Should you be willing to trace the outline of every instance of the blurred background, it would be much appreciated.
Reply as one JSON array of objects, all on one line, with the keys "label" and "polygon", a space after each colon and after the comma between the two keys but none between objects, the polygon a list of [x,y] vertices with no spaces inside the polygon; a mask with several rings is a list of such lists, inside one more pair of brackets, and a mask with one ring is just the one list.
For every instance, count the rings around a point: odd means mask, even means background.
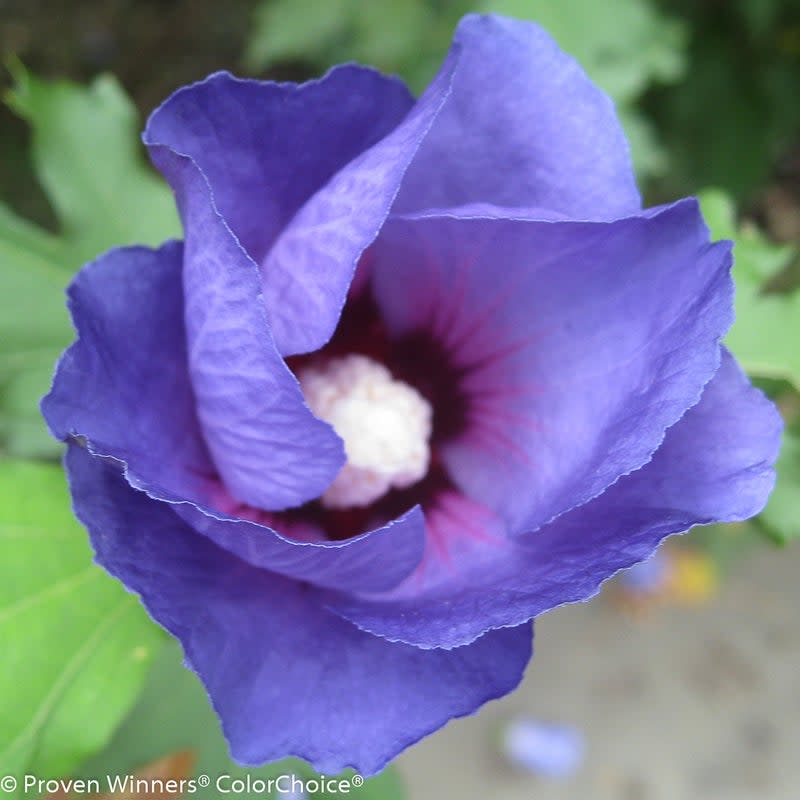
[{"label": "blurred background", "polygon": [[[777,401],[788,423],[776,491],[765,513],[752,523],[698,530],[661,550],[656,559],[615,581],[596,602],[550,613],[537,627],[537,654],[520,691],[467,720],[457,721],[400,757],[397,767],[363,788],[359,797],[380,799],[579,798],[637,800],[800,798],[800,621],[800,548],[788,547],[800,526],[800,0],[267,0],[0,0],[0,50],[4,63],[0,127],[0,535],[33,524],[46,536],[72,536],[44,568],[41,553],[4,543],[0,564],[0,765],[51,775],[89,775],[143,768],[170,775],[233,770],[200,689],[180,666],[177,651],[132,608],[114,655],[94,658],[70,674],[69,652],[104,624],[101,618],[80,618],[84,628],[62,625],[95,598],[76,586],[33,624],[2,612],[61,570],[85,568],[91,557],[69,510],[57,462],[60,447],[48,438],[36,410],[58,354],[73,337],[63,307],[63,288],[80,264],[110,246],[138,242],[154,244],[179,232],[170,194],[146,163],[137,138],[146,114],[176,88],[218,69],[265,78],[304,81],[341,61],[360,61],[401,76],[419,92],[436,72],[459,17],[470,11],[492,11],[541,22],[613,98],[629,138],[641,188],[648,205],[698,193],[714,236],[736,240],[737,321],[727,341],[757,384]],[[80,713],[92,719],[69,747],[52,732]],[[295,763],[257,773],[307,769]],[[57,635],[64,655],[46,650]]]}]

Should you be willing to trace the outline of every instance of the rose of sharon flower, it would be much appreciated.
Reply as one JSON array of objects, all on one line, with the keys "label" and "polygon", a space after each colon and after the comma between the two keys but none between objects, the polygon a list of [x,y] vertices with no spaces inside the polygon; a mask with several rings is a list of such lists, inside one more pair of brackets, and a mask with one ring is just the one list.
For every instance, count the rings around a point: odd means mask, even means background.
[{"label": "rose of sharon flower", "polygon": [[773,406],[747,380],[720,342],[733,319],[730,244],[712,244],[694,199],[643,211],[613,105],[541,28],[495,17],[465,17],[439,75],[416,102],[400,81],[348,64],[304,85],[239,80],[221,72],[175,93],[150,117],[144,137],[151,156],[175,191],[186,239],[156,249],[117,248],[81,270],[68,291],[78,339],[62,358],[43,409],[53,433],[70,443],[66,460],[76,513],[90,531],[98,562],[141,597],[152,617],[182,642],[188,664],[203,680],[236,760],[252,765],[295,754],[328,774],[349,765],[370,775],[419,738],[517,687],[531,654],[531,619],[550,608],[591,597],[610,575],[649,556],[664,537],[697,524],[744,519],[760,511],[772,485],[781,422]]}]

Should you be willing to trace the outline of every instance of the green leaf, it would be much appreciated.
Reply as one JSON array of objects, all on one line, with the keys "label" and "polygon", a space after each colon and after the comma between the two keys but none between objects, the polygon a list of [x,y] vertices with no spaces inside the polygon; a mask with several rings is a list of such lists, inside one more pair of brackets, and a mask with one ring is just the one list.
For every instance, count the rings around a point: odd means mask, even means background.
[{"label": "green leaf", "polygon": [[[218,775],[229,775],[233,778],[251,777],[264,779],[291,773],[307,779],[316,775],[304,762],[294,759],[278,762],[259,768],[247,768],[237,765],[230,759],[227,746],[204,689],[195,675],[183,666],[181,651],[177,642],[171,641],[162,650],[151,671],[147,684],[134,709],[119,729],[107,749],[81,767],[79,777],[101,779],[106,775],[127,775],[140,766],[177,751],[190,750],[195,757],[194,776],[209,775],[214,781]],[[348,796],[362,800],[401,800],[403,796],[402,786],[394,770],[390,769],[375,778],[366,781],[362,787],[352,789]],[[342,796],[322,793],[312,795],[320,800]]]},{"label": "green leaf", "polygon": [[800,338],[800,289],[782,293],[764,291],[765,284],[782,272],[794,255],[791,247],[771,244],[756,228],[748,226],[736,229],[733,203],[725,194],[717,190],[706,190],[700,197],[704,215],[714,237],[733,239],[735,243],[733,276],[736,284],[735,312],[736,320],[725,341],[750,375],[767,378],[780,378],[790,381],[796,388],[800,388],[800,348],[796,345]]},{"label": "green leaf", "polygon": [[27,773],[53,777],[68,773],[86,756],[102,748],[135,699],[153,655],[163,640],[162,633],[149,619],[136,599],[93,563],[86,533],[73,517],[61,468],[18,461],[0,461],[0,540],[4,557],[0,560],[0,640],[3,644],[0,666],[0,773],[19,775]]},{"label": "green leaf", "polygon": [[791,540],[800,538],[800,436],[787,430],[784,434],[781,451],[776,465],[777,481],[766,508],[758,518],[777,541],[784,545]]},{"label": "green leaf", "polygon": [[37,457],[54,456],[60,451],[60,444],[48,435],[38,410],[38,400],[47,390],[56,360],[73,335],[62,292],[71,272],[61,266],[61,255],[65,249],[61,241],[19,218],[0,205],[0,295],[7,299],[0,317],[0,440],[11,453]]},{"label": "green leaf", "polygon": [[731,240],[735,242],[737,231],[735,215],[735,206],[729,195],[724,191],[714,188],[708,188],[698,194],[702,212],[714,240]]},{"label": "green leaf", "polygon": [[[800,388],[800,354],[796,345],[800,338],[800,289],[782,293],[765,293],[764,286],[782,272],[793,255],[792,248],[771,243],[754,226],[737,227],[733,202],[727,194],[710,188],[700,195],[703,212],[714,238],[732,239],[735,243],[733,276],[736,284],[736,320],[725,341],[751,376],[761,380],[783,379]],[[784,433],[781,451],[776,465],[777,481],[768,504],[757,520],[777,542],[784,543],[800,536],[800,435],[787,429]]]},{"label": "green leaf", "polygon": [[327,0],[323,4],[316,0],[271,0],[260,4],[255,8],[252,30],[245,49],[243,64],[249,71],[258,71],[271,64],[282,60],[308,58],[316,62],[322,49],[344,33],[351,21],[354,8],[351,0]]},{"label": "green leaf", "polygon": [[[0,204],[0,293],[7,299],[0,317],[0,359],[7,357],[14,350],[12,342],[19,348],[33,348],[64,340],[72,332],[63,296],[64,285],[72,273],[62,265],[65,248],[60,241],[14,215]],[[9,366],[0,360],[0,370]]]},{"label": "green leaf", "polygon": [[70,269],[114,246],[129,244],[157,245],[180,232],[173,197],[166,184],[145,168],[141,145],[138,139],[139,124],[134,106],[112,76],[103,74],[86,87],[63,81],[48,82],[37,78],[18,66],[12,68],[17,85],[7,98],[11,108],[28,121],[33,131],[33,159],[36,172],[54,207],[72,258]]},{"label": "green leaf", "polygon": [[356,61],[369,64],[384,72],[401,74],[413,90],[421,91],[433,76],[448,46],[454,25],[461,14],[469,10],[468,1],[460,0],[438,7],[426,0],[383,0],[380,4],[367,0],[334,0],[321,4],[316,0],[263,0],[254,11],[252,32],[246,46],[243,62],[245,69],[254,73],[281,61],[301,60],[322,69],[344,61]]},{"label": "green leaf", "polygon": [[[410,66],[419,56],[434,22],[433,14],[425,0],[391,0],[377,4],[369,0],[359,0],[355,4],[357,11],[354,21],[354,34],[352,57],[365,63],[372,64],[385,71],[395,71],[400,69],[407,74],[406,66]],[[450,31],[438,44],[438,61],[442,59],[449,45]]]},{"label": "green leaf", "polygon": [[167,186],[145,167],[137,134],[138,124],[133,106],[112,77],[100,77],[88,88],[64,82],[49,83],[33,77],[18,65],[12,67],[17,84],[7,99],[12,108],[29,121],[33,130],[33,155],[38,176],[52,202],[62,228],[58,237],[23,219],[0,204],[0,294],[7,299],[0,321],[0,441],[11,454],[30,456],[54,456],[61,450],[59,444],[48,437],[38,412],[38,400],[47,392],[57,356],[75,338],[65,305],[64,289],[72,274],[83,262],[114,246],[138,243],[154,245],[181,233],[172,196]]},{"label": "green leaf", "polygon": [[0,438],[10,453],[24,453],[27,457],[47,459],[57,455],[62,450],[62,444],[54,439],[47,430],[39,410],[37,399],[45,393],[50,384],[54,366],[61,352],[61,347],[44,347],[34,350],[14,352],[12,360],[19,359],[24,361],[6,384],[2,393],[2,406],[0,410]]}]

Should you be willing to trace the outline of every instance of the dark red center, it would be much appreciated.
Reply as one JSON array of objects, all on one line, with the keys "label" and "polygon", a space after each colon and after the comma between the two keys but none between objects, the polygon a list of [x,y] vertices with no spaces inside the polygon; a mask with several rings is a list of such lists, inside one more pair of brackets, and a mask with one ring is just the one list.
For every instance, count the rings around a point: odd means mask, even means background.
[{"label": "dark red center", "polygon": [[392,490],[379,500],[367,506],[341,510],[326,509],[316,500],[294,509],[274,515],[277,521],[284,520],[289,528],[300,522],[310,522],[321,529],[327,538],[337,540],[351,537],[383,524],[401,515],[418,503],[424,508],[430,506],[436,495],[452,486],[439,456],[441,446],[461,433],[466,425],[468,408],[466,397],[459,389],[464,373],[454,367],[440,343],[426,331],[421,330],[397,339],[391,338],[380,316],[378,309],[368,290],[348,299],[338,326],[331,340],[321,350],[311,354],[287,358],[287,364],[295,374],[310,364],[350,354],[362,354],[386,366],[395,378],[412,386],[424,396],[433,409],[430,467],[426,476],[419,482],[404,490]]}]

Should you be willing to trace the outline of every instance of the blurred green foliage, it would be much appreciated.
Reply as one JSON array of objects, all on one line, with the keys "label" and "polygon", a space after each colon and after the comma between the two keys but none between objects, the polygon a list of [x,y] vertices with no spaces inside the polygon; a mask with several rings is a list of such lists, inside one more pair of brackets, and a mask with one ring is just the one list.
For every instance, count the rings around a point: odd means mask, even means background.
[{"label": "blurred green foliage", "polygon": [[776,542],[785,543],[800,535],[800,376],[800,287],[781,292],[770,291],[770,286],[798,254],[794,248],[771,243],[752,225],[737,225],[733,201],[721,190],[708,190],[700,195],[703,212],[714,238],[735,241],[733,274],[736,284],[735,321],[726,339],[728,345],[751,376],[763,380],[762,384],[783,408],[787,424],[777,468],[778,479],[766,509],[756,521]]},{"label": "blurred green foliage", "polygon": [[0,461],[0,540],[3,554],[0,560],[0,699],[0,774],[53,776],[67,774],[89,755],[105,745],[124,714],[130,709],[141,687],[153,655],[164,641],[164,633],[154,626],[136,598],[92,563],[92,552],[85,532],[72,513],[62,470],[56,466],[17,461]]},{"label": "blurred green foliage", "polygon": [[738,200],[748,199],[769,177],[775,162],[800,134],[800,104],[798,100],[800,77],[800,0],[662,0],[657,4],[682,19],[691,35],[684,79],[668,89],[652,92],[644,108],[663,138],[670,157],[670,172],[665,191],[681,193],[708,185],[723,187]]},{"label": "blurred green foliage", "polygon": [[759,522],[771,538],[778,544],[787,544],[792,540],[800,538],[800,427],[796,421],[785,430],[781,452],[776,464],[777,481],[766,508],[758,518]]},{"label": "blurred green foliage", "polygon": [[797,254],[792,246],[772,244],[752,223],[737,227],[734,204],[730,198],[721,191],[703,191],[701,198],[704,215],[715,239],[729,239],[735,242],[733,275],[736,283],[735,310],[737,319],[725,341],[750,375],[765,378],[782,378],[790,382],[800,390],[800,302],[800,288],[781,292],[769,291],[769,285],[783,273]]},{"label": "blurred green foliage", "polygon": [[64,289],[72,275],[82,264],[114,246],[138,243],[155,245],[170,237],[181,235],[172,193],[144,164],[138,135],[140,124],[131,102],[113,77],[103,75],[86,88],[66,82],[45,82],[27,73],[20,65],[12,65],[16,86],[6,99],[10,106],[32,126],[32,156],[36,173],[52,204],[61,227],[57,236],[14,214],[10,209],[0,204],[0,294],[15,301],[4,308],[0,324],[0,440],[9,453],[25,456],[47,456],[57,454],[60,445],[48,436],[38,411],[38,400],[48,390],[56,358],[74,337],[64,302]]},{"label": "blurred green foliage", "polygon": [[316,0],[268,0],[257,5],[252,31],[241,62],[247,71],[258,72],[282,62],[301,62],[318,71],[343,61],[356,61],[375,66],[385,72],[401,74],[415,91],[421,91],[436,72],[458,19],[470,5],[462,0],[446,3],[423,0],[388,0],[378,3],[367,0],[330,0],[322,5]]}]

